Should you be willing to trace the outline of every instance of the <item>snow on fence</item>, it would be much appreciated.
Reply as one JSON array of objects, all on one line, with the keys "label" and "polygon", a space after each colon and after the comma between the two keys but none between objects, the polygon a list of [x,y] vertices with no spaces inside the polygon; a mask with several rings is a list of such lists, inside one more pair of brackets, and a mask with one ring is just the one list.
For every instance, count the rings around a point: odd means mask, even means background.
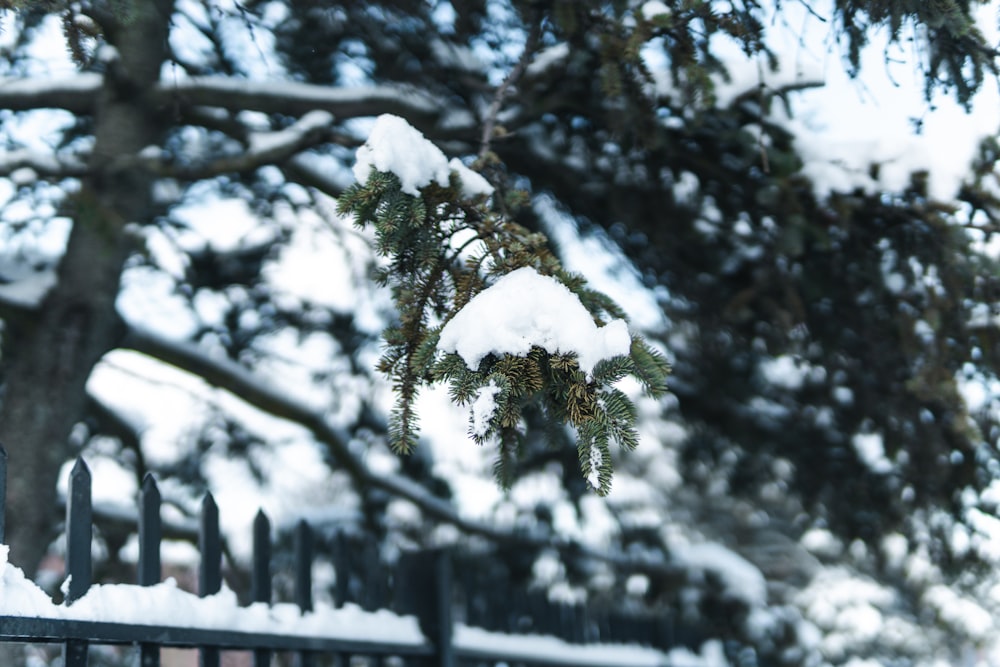
[{"label": "snow on fence", "polygon": [[440,549],[408,553],[400,562],[406,573],[397,578],[397,604],[403,615],[385,610],[365,611],[349,602],[337,608],[312,603],[313,532],[303,520],[295,531],[294,603],[272,603],[270,520],[260,511],[254,520],[250,605],[240,606],[234,593],[222,584],[222,550],[218,509],[210,493],[204,498],[198,534],[199,551],[198,596],[179,589],[173,580],[161,581],[160,549],[163,532],[158,488],[152,476],[146,475],[139,494],[137,584],[92,585],[93,513],[90,470],[80,458],[71,472],[66,511],[66,576],[64,604],[58,605],[8,561],[5,541],[6,453],[0,445],[0,642],[29,642],[63,644],[64,667],[85,667],[90,645],[136,645],[141,667],[159,667],[161,647],[198,648],[202,667],[218,667],[221,650],[253,651],[255,667],[270,665],[273,652],[292,652],[299,667],[314,665],[318,655],[394,657],[396,664],[450,666],[462,663],[610,667],[669,665],[669,656],[660,650],[629,644],[605,643],[571,643],[557,637],[490,631],[456,622],[453,616],[452,569],[448,553]]}]

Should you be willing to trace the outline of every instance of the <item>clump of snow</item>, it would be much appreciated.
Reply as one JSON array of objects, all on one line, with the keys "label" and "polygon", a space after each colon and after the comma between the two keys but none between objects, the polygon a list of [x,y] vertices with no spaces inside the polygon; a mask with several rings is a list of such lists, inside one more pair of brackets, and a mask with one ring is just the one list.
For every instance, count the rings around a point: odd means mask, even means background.
[{"label": "clump of snow", "polygon": [[810,369],[810,365],[790,355],[782,355],[759,363],[759,368],[765,380],[769,383],[786,389],[797,390],[801,388]]},{"label": "clump of snow", "polygon": [[589,485],[594,489],[600,489],[600,471],[604,462],[603,457],[600,451],[597,447],[592,447],[590,451],[589,466],[589,471],[586,477]]},{"label": "clump of snow", "polygon": [[45,617],[48,610],[52,607],[52,603],[48,596],[43,591],[28,580],[20,569],[9,564],[8,559],[9,549],[7,545],[0,544],[0,607],[4,613],[11,615]]},{"label": "clump of snow", "polygon": [[208,629],[231,629],[238,632],[277,634],[358,640],[401,645],[419,645],[425,641],[414,617],[397,615],[384,610],[368,612],[350,604],[338,609],[318,604],[315,611],[304,614],[294,605],[257,603],[247,607],[239,606],[235,593],[225,587],[215,595],[203,597],[181,590],[173,579],[148,587],[120,584],[94,586],[82,597],[69,606],[54,605],[47,594],[26,578],[21,570],[7,563],[8,547],[0,544],[0,617],[9,616]]},{"label": "clump of snow", "polygon": [[51,288],[57,284],[57,275],[55,269],[50,269],[25,274],[23,277],[8,283],[0,284],[0,300],[25,307],[35,307],[39,305]]},{"label": "clump of snow", "polygon": [[580,368],[589,375],[600,360],[629,354],[631,341],[626,322],[617,319],[599,328],[577,296],[556,279],[542,275],[526,266],[503,276],[495,284],[478,294],[447,323],[441,332],[438,348],[442,352],[459,354],[470,368],[475,369],[487,354],[525,356],[535,345],[551,353],[576,353]]},{"label": "clump of snow", "polygon": [[726,659],[724,648],[719,640],[711,640],[702,645],[700,653],[696,654],[685,648],[676,648],[670,651],[667,664],[673,667],[729,667],[729,663]]},{"label": "clump of snow", "polygon": [[449,163],[449,168],[458,175],[462,185],[462,196],[469,199],[472,199],[479,196],[489,196],[493,194],[494,190],[493,186],[480,174],[467,167],[457,158],[452,158]]},{"label": "clump of snow", "polygon": [[654,649],[631,645],[607,644],[570,644],[556,637],[540,635],[513,635],[488,631],[458,623],[455,628],[454,644],[459,654],[503,655],[508,662],[534,661],[551,662],[584,666],[616,664],[624,667],[657,666],[675,663],[665,660],[665,655]]},{"label": "clump of snow", "polygon": [[909,550],[909,546],[907,538],[903,535],[899,533],[892,533],[883,537],[881,544],[881,550],[886,562],[887,567],[897,569],[902,567]]},{"label": "clump of snow", "polygon": [[449,161],[442,151],[402,118],[391,114],[383,114],[377,118],[366,142],[357,151],[353,174],[358,182],[365,183],[373,167],[376,171],[392,173],[399,178],[402,192],[414,196],[419,196],[419,189],[435,183],[443,187],[448,187],[451,172],[456,171],[462,183],[462,195],[469,198],[492,194],[493,188],[483,177],[470,169],[456,158]]},{"label": "clump of snow", "polygon": [[820,630],[819,646],[826,657],[836,662],[871,642],[880,639],[887,641],[885,612],[894,605],[896,598],[893,591],[870,579],[856,575],[842,567],[833,567],[820,572],[807,587],[796,596],[796,601],[803,610],[806,619]]},{"label": "clump of snow", "polygon": [[822,557],[831,558],[837,558],[841,556],[844,548],[842,541],[831,532],[825,529],[819,528],[812,528],[804,533],[800,539],[800,544],[811,553]]},{"label": "clump of snow", "polygon": [[983,640],[991,636],[994,631],[993,621],[990,613],[974,601],[962,597],[946,586],[942,585],[937,585],[930,588],[923,596],[923,602],[937,613],[939,619],[947,625],[965,633],[974,638]]},{"label": "clump of snow", "polygon": [[878,474],[886,474],[892,470],[892,464],[885,455],[883,439],[879,433],[857,433],[852,439],[852,444],[859,458],[869,469]]},{"label": "clump of snow", "polygon": [[738,554],[718,543],[706,542],[679,547],[673,546],[673,557],[674,561],[696,571],[710,571],[719,577],[730,594],[742,600],[751,606],[761,606],[767,603],[767,594],[765,578],[758,568]]},{"label": "clump of snow", "polygon": [[669,7],[664,3],[659,0],[650,0],[642,5],[641,12],[644,19],[648,21],[662,15],[666,15],[670,13]]},{"label": "clump of snow", "polygon": [[568,43],[563,42],[547,48],[539,52],[531,63],[526,69],[527,76],[537,76],[543,73],[549,68],[566,60],[570,54],[570,48]]},{"label": "clump of snow", "polygon": [[471,411],[472,427],[472,433],[478,437],[484,437],[489,428],[489,424],[496,410],[496,404],[495,400],[496,394],[500,392],[500,388],[492,379],[489,384],[482,388],[473,403]]},{"label": "clump of snow", "polygon": [[366,142],[358,149],[353,173],[358,182],[365,183],[372,168],[380,172],[391,172],[399,178],[404,193],[419,197],[419,189],[434,182],[445,188],[448,184],[450,170],[447,158],[438,148],[402,118],[389,114],[379,116]]}]

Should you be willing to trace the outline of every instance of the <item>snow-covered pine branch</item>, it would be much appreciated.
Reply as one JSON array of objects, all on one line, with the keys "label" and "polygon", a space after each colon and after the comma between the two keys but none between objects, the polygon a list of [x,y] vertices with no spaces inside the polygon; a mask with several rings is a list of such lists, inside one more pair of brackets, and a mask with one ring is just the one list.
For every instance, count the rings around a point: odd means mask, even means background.
[{"label": "snow-covered pine branch", "polygon": [[563,270],[542,234],[530,232],[487,205],[494,189],[483,177],[443,153],[401,117],[380,115],[366,143],[358,151],[354,173],[359,182],[347,190],[338,201],[342,213],[354,215],[357,225],[375,227],[376,250],[390,261],[381,278],[392,288],[400,323],[385,330],[386,349],[378,368],[392,379],[398,399],[390,420],[390,442],[396,451],[407,454],[418,445],[415,399],[420,387],[439,381],[449,382],[454,403],[471,407],[471,437],[478,442],[496,441],[500,450],[495,469],[500,485],[511,486],[524,433],[523,409],[536,406],[552,422],[574,428],[582,473],[600,495],[610,492],[612,473],[611,441],[628,450],[637,446],[636,411],[630,399],[613,385],[630,375],[655,397],[664,391],[668,364],[638,337],[631,335],[620,308],[607,297],[587,287],[584,280]]}]

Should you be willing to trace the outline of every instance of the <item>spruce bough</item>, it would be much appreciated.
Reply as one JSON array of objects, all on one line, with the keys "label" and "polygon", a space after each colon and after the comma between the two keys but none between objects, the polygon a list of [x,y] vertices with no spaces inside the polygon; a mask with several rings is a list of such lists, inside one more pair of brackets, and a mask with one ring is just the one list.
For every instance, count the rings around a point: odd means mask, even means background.
[{"label": "spruce bough", "polygon": [[598,327],[625,316],[620,307],[607,296],[588,287],[582,277],[566,272],[548,248],[545,235],[531,232],[494,210],[487,195],[464,196],[462,176],[452,170],[447,186],[433,180],[419,188],[419,196],[405,193],[400,178],[390,171],[380,171],[372,166],[366,181],[352,186],[339,199],[340,212],[354,216],[357,226],[374,228],[376,252],[389,260],[375,278],[391,288],[399,319],[383,332],[386,348],[377,368],[391,379],[398,400],[390,416],[389,437],[394,452],[411,453],[418,443],[418,416],[413,407],[421,386],[447,381],[452,402],[470,408],[470,437],[479,444],[496,441],[499,451],[495,471],[498,482],[506,489],[512,484],[524,431],[523,409],[534,404],[549,420],[574,427],[581,470],[593,488],[602,496],[610,491],[613,473],[610,446],[613,442],[627,451],[637,447],[636,409],[631,399],[614,385],[631,376],[654,398],[664,395],[669,368],[666,359],[633,333],[627,352],[599,360],[588,373],[581,369],[575,350],[547,350],[541,345],[532,345],[526,354],[488,353],[472,366],[456,352],[441,352],[438,344],[442,330],[472,299],[511,272],[526,267],[558,281],[577,297]]}]

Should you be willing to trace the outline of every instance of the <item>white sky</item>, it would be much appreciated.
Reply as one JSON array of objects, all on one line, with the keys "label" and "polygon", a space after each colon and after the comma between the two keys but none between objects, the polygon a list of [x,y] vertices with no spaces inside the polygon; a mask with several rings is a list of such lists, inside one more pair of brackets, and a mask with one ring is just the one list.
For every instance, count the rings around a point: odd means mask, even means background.
[{"label": "white sky", "polygon": [[[820,21],[799,2],[782,2],[780,22],[769,34],[769,41],[784,57],[784,67],[801,79],[825,81],[822,88],[805,90],[793,96],[793,117],[786,122],[799,138],[798,145],[810,162],[805,173],[817,180],[817,192],[832,187],[870,186],[867,175],[869,162],[882,162],[881,185],[890,189],[905,188],[912,170],[929,168],[931,195],[942,200],[953,199],[982,137],[1000,132],[1000,93],[995,80],[987,80],[968,114],[950,95],[937,94],[930,109],[924,98],[923,82],[917,62],[922,58],[915,45],[887,47],[888,37],[886,29],[873,33],[870,46],[863,52],[861,72],[857,80],[848,77],[844,47],[835,43],[831,25]],[[977,8],[978,23],[990,44],[999,42],[997,1]],[[760,68],[749,62],[745,77],[734,76],[735,80],[754,81]],[[820,15],[829,15],[828,2],[808,3]],[[912,119],[922,118],[922,132],[917,134]]]}]

